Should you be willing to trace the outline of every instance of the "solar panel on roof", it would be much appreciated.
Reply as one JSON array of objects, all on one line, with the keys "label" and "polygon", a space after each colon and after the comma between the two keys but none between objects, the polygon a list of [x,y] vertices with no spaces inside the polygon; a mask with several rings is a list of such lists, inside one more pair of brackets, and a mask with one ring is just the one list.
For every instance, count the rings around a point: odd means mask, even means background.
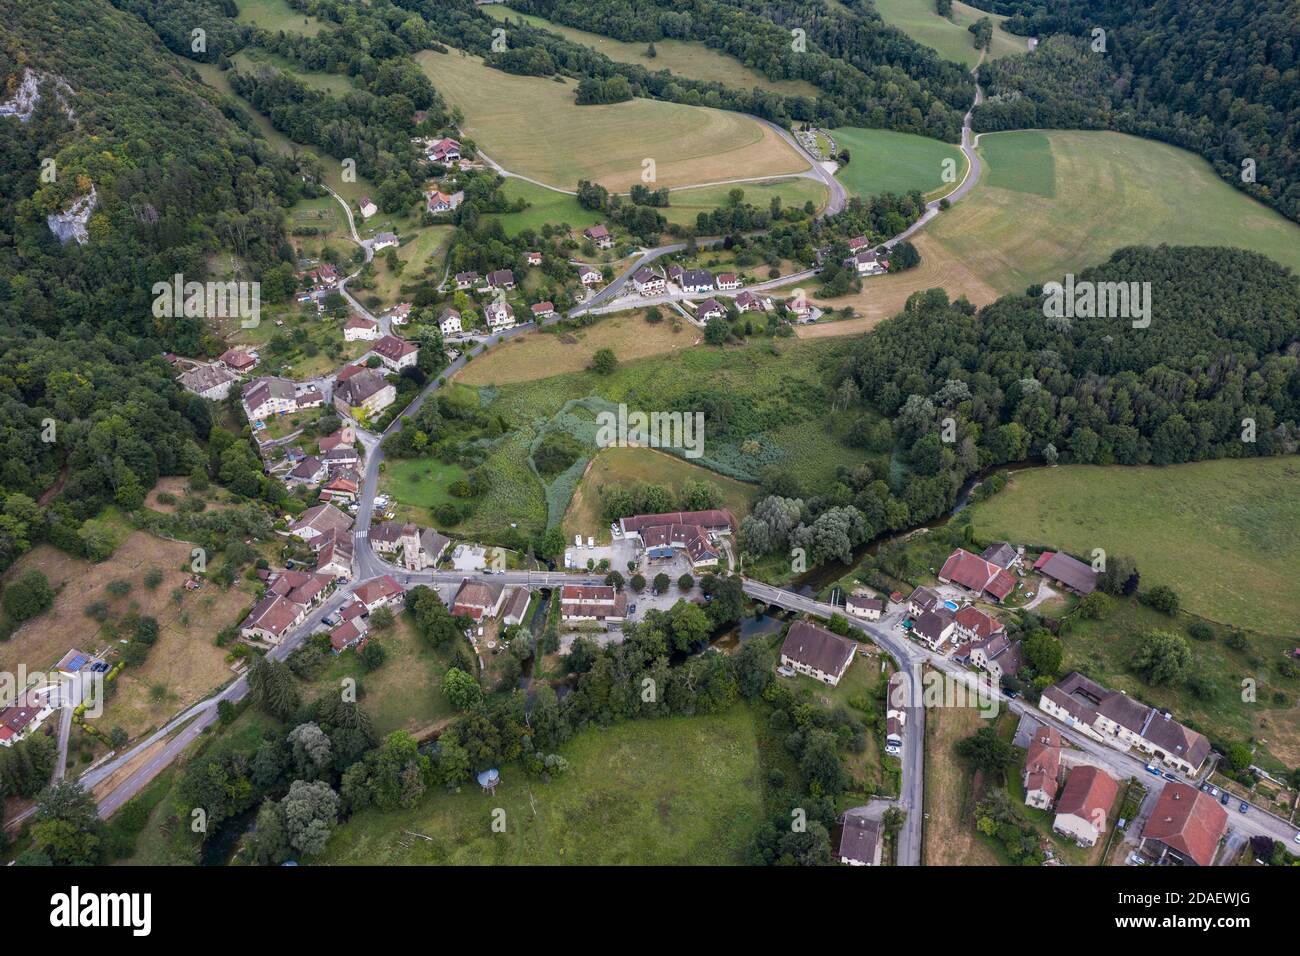
[{"label": "solar panel on roof", "polygon": [[78,654],[69,662],[68,669],[74,671],[79,671],[85,664],[87,659],[84,655]]}]

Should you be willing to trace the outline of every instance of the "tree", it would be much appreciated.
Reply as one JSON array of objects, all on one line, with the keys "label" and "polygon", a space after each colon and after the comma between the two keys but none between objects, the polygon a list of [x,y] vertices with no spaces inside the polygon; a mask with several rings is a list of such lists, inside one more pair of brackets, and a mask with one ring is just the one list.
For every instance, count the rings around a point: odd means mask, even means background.
[{"label": "tree", "polygon": [[661,594],[666,592],[671,585],[671,578],[665,572],[659,572],[653,580],[653,587],[655,592]]},{"label": "tree", "polygon": [[1099,587],[1108,594],[1116,596],[1129,596],[1136,590],[1139,582],[1139,574],[1134,558],[1122,555],[1108,556],[1099,580]]},{"label": "tree", "polygon": [[258,814],[256,827],[250,845],[255,861],[263,863],[280,863],[290,859],[315,857],[323,852],[337,821],[340,800],[338,794],[324,781],[295,780],[284,798],[277,804],[269,800],[264,802]]},{"label": "tree", "polygon": [[1180,635],[1164,631],[1151,631],[1142,635],[1140,644],[1130,660],[1131,668],[1153,686],[1169,685],[1182,679],[1191,661],[1190,647]]},{"label": "tree", "polygon": [[39,570],[33,569],[28,571],[6,588],[3,595],[3,607],[10,620],[16,624],[29,620],[49,608],[53,604],[54,590],[46,576]]},{"label": "tree", "polygon": [[95,865],[101,861],[104,824],[100,818],[94,798],[77,783],[66,781],[59,781],[46,788],[39,797],[31,831],[32,847],[47,856],[54,865],[82,866]]},{"label": "tree", "polygon": [[975,768],[991,774],[1001,775],[1017,761],[1017,750],[1008,742],[1001,739],[993,727],[986,726],[981,728],[973,735],[958,742],[955,749],[958,754]]},{"label": "tree", "polygon": [[616,570],[611,570],[606,576],[604,580],[605,585],[613,587],[617,591],[621,591],[625,582],[623,575]]},{"label": "tree", "polygon": [[589,369],[601,375],[610,375],[616,370],[618,364],[617,359],[611,348],[600,348],[594,354]]},{"label": "tree", "polygon": [[644,591],[646,584],[646,578],[638,572],[631,577],[629,584],[631,588],[634,592],[639,594]]},{"label": "tree", "polygon": [[311,780],[317,779],[330,768],[332,757],[332,744],[330,739],[317,724],[309,722],[295,727],[288,735],[287,740],[292,749],[295,772],[300,779]]},{"label": "tree", "polygon": [[482,692],[478,682],[473,676],[458,668],[453,667],[448,670],[444,678],[443,690],[451,704],[458,710],[467,710],[479,703],[482,698]]},{"label": "tree", "polygon": [[270,659],[264,656],[254,657],[248,671],[249,685],[254,701],[266,712],[279,719],[287,719],[296,712],[300,704],[292,673],[284,662]]},{"label": "tree", "polygon": [[1025,661],[1033,668],[1036,675],[1043,677],[1054,677],[1059,674],[1063,659],[1063,647],[1060,641],[1045,630],[1039,630],[1026,639],[1023,644]]},{"label": "tree", "polygon": [[694,586],[695,582],[693,576],[689,573],[683,573],[678,580],[678,586],[681,591],[690,591]]},{"label": "tree", "polygon": [[381,606],[370,614],[370,624],[372,628],[381,631],[386,631],[391,629],[395,623],[395,618],[391,609],[385,606]]},{"label": "tree", "polygon": [[1172,588],[1166,585],[1157,585],[1139,594],[1140,602],[1170,616],[1177,614],[1180,604],[1178,595]]}]

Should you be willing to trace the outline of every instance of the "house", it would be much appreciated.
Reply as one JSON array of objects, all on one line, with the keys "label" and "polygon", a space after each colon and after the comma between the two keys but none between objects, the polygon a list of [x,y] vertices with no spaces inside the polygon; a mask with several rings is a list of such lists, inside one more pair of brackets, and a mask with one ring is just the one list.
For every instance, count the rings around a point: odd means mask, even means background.
[{"label": "house", "polygon": [[597,248],[604,249],[612,248],[613,242],[613,238],[607,229],[603,224],[597,224],[584,230],[583,235],[595,244]]},{"label": "house", "polygon": [[246,414],[250,421],[264,419],[272,415],[292,412],[297,410],[296,388],[293,382],[286,379],[265,377],[249,382],[244,388],[242,394],[242,403]]},{"label": "house", "polygon": [[956,584],[969,590],[977,597],[985,597],[1000,604],[1015,588],[1015,577],[1004,569],[958,547],[949,557],[938,574],[939,582]]},{"label": "house", "polygon": [[289,630],[304,621],[308,608],[294,603],[285,597],[274,593],[270,593],[257,603],[240,625],[241,636],[248,639],[262,641],[273,644],[278,644]]},{"label": "house", "polygon": [[178,381],[186,390],[203,398],[213,401],[221,401],[227,398],[232,384],[237,380],[237,376],[230,370],[220,365],[204,365],[185,372],[179,376]]},{"label": "house", "polygon": [[498,617],[506,598],[504,585],[495,581],[483,581],[464,578],[452,601],[451,612],[453,616],[466,616],[477,622]]},{"label": "house", "polygon": [[319,496],[321,501],[341,501],[349,504],[355,501],[358,490],[358,482],[349,478],[337,477],[332,479],[322,487]]},{"label": "house", "polygon": [[846,812],[841,823],[840,837],[835,856],[841,864],[856,866],[880,866],[882,853],[881,828],[880,822]]},{"label": "house", "polygon": [[792,624],[781,647],[780,656],[781,664],[833,686],[837,685],[854,659],[857,647],[855,642],[804,620],[799,620]]},{"label": "house", "polygon": [[372,249],[376,252],[386,248],[399,246],[399,240],[397,235],[391,232],[380,232],[375,237],[372,243]]},{"label": "house", "polygon": [[502,613],[502,622],[508,626],[514,626],[523,624],[532,594],[527,587],[512,588],[508,591],[509,596],[505,602]]},{"label": "house", "polygon": [[538,266],[542,264],[543,260],[543,254],[539,251],[528,251],[526,254],[526,263],[530,266]]},{"label": "house", "polygon": [[960,609],[955,616],[956,632],[959,639],[966,641],[976,642],[988,640],[997,634],[1005,631],[1004,626],[994,618],[972,606],[968,606]]},{"label": "house", "polygon": [[870,243],[868,238],[864,234],[848,239],[847,245],[851,253],[855,254],[869,247]]},{"label": "house", "polygon": [[785,301],[785,305],[788,311],[795,316],[797,321],[802,322],[811,321],[813,314],[813,307],[806,298],[801,297],[792,298]]},{"label": "house", "polygon": [[296,410],[300,410],[322,406],[324,402],[324,396],[315,384],[295,385],[295,398]]},{"label": "house", "polygon": [[702,293],[714,290],[714,277],[709,271],[701,269],[681,270],[676,282],[687,293]]},{"label": "house", "polygon": [[454,281],[458,290],[467,290],[478,284],[480,280],[480,275],[475,271],[454,274]]},{"label": "house", "polygon": [[359,455],[354,445],[344,445],[340,444],[323,453],[320,457],[329,470],[330,474],[337,476],[343,472],[354,468],[360,461]]},{"label": "house", "polygon": [[258,355],[241,348],[235,347],[224,351],[217,361],[236,374],[245,374],[258,364]]},{"label": "house", "polygon": [[426,209],[433,214],[442,214],[455,210],[464,200],[464,190],[449,194],[435,189],[427,194]]},{"label": "house", "polygon": [[1061,764],[1061,738],[1059,732],[1050,727],[1039,726],[1028,746],[1023,779],[1026,805],[1044,810],[1049,810],[1057,797]]},{"label": "house", "polygon": [[336,386],[333,401],[335,408],[344,415],[373,415],[392,404],[396,398],[396,388],[376,369],[363,369]]},{"label": "house", "polygon": [[721,318],[725,316],[725,310],[719,302],[715,299],[709,298],[700,303],[697,309],[697,319],[702,322],[707,322],[717,318]]},{"label": "house", "polygon": [[436,163],[447,164],[459,160],[461,156],[461,144],[456,140],[449,138],[445,138],[430,146],[427,154],[429,159]]},{"label": "house", "polygon": [[445,309],[439,319],[439,326],[441,333],[444,337],[461,334],[463,330],[460,311],[452,308]]},{"label": "house", "polygon": [[715,287],[721,291],[730,291],[739,289],[741,284],[738,276],[733,273],[720,273],[716,278]]},{"label": "house", "polygon": [[314,456],[307,456],[289,472],[288,480],[293,483],[315,484],[325,478],[327,471],[325,464]]},{"label": "house", "polygon": [[1226,830],[1228,815],[1217,800],[1189,785],[1172,782],[1166,784],[1143,829],[1140,846],[1159,861],[1186,865],[1210,866]]},{"label": "house", "polygon": [[388,315],[391,323],[397,325],[405,325],[409,321],[409,317],[413,307],[413,303],[409,302],[400,302],[389,310]]},{"label": "house", "polygon": [[1060,796],[1053,825],[1054,831],[1071,837],[1081,846],[1094,846],[1105,829],[1108,818],[1118,792],[1118,786],[1115,780],[1095,766],[1080,766],[1072,771]]},{"label": "house", "polygon": [[345,532],[351,529],[353,522],[352,518],[328,503],[323,503],[307,509],[289,525],[290,532],[295,536],[314,545],[316,539],[335,531]]},{"label": "house", "polygon": [[515,287],[515,278],[511,269],[503,269],[490,272],[486,278],[486,288],[489,290],[513,290]]},{"label": "house", "polygon": [[319,451],[323,454],[340,447],[352,448],[355,444],[355,431],[351,425],[345,424],[344,426],[329,435],[322,437],[318,443]]},{"label": "house", "polygon": [[581,283],[585,286],[589,286],[597,284],[603,281],[603,275],[600,269],[590,265],[582,265],[578,267],[578,276]]},{"label": "house", "polygon": [[52,694],[40,694],[35,690],[27,690],[16,697],[14,703],[0,710],[0,746],[12,746],[25,738],[39,728],[41,724],[55,709],[52,704]]},{"label": "house", "polygon": [[268,593],[282,597],[303,608],[310,609],[318,605],[334,586],[333,576],[294,570],[285,570],[272,573],[268,583]]},{"label": "house", "polygon": [[954,634],[956,625],[953,611],[941,604],[936,609],[923,612],[914,622],[911,632],[913,637],[926,643],[932,650],[936,650]]},{"label": "house", "polygon": [[662,294],[666,292],[666,279],[649,267],[642,267],[635,272],[632,277],[634,287],[639,294],[646,296]]},{"label": "house", "polygon": [[744,313],[754,310],[763,311],[770,309],[771,305],[770,300],[766,300],[755,294],[749,291],[742,291],[735,298],[735,303],[739,312]]},{"label": "house", "polygon": [[347,321],[344,326],[344,335],[345,341],[368,340],[373,340],[379,336],[379,322],[370,319],[354,316]]},{"label": "house", "polygon": [[339,276],[337,270],[332,264],[322,263],[312,270],[306,273],[304,277],[313,288],[320,289],[333,288],[339,282]]},{"label": "house", "polygon": [[672,559],[678,550],[685,550],[694,567],[717,566],[721,555],[714,543],[715,537],[731,534],[735,524],[734,518],[729,511],[715,509],[705,511],[668,513],[653,515],[639,515],[621,519],[619,523],[622,535],[644,550],[650,559]]},{"label": "house", "polygon": [[568,623],[595,622],[601,624],[621,622],[626,615],[626,596],[611,586],[564,585],[561,590],[561,620]]},{"label": "house", "polygon": [[364,196],[359,199],[359,210],[363,219],[367,219],[373,216],[378,212],[378,208],[369,197]]},{"label": "house", "polygon": [[1034,564],[1034,570],[1056,581],[1070,590],[1082,595],[1092,593],[1096,588],[1099,575],[1091,566],[1068,555],[1058,552],[1044,552]]},{"label": "house", "polygon": [[1134,748],[1170,768],[1193,777],[1199,770],[1211,750],[1209,741],[1202,735],[1185,727],[1173,719],[1171,715],[1132,699],[1122,692],[1106,689],[1078,672],[1072,672],[1060,681],[1044,689],[1038,704],[1040,709],[1064,723],[1120,750]]},{"label": "house", "polygon": [[845,607],[847,613],[853,616],[871,620],[879,620],[884,608],[884,602],[877,598],[863,594],[855,594],[847,597]]},{"label": "house", "polygon": [[401,554],[402,565],[411,570],[423,570],[437,565],[450,543],[449,539],[433,530],[422,528],[412,523],[384,522],[372,527],[368,536],[373,549],[382,554]]},{"label": "house", "polygon": [[351,647],[355,647],[359,650],[364,646],[367,640],[367,631],[360,618],[352,621],[345,621],[329,632],[331,648],[334,653],[338,654]]},{"label": "house", "polygon": [[1012,641],[1004,631],[998,631],[993,636],[972,642],[970,646],[969,657],[973,664],[990,674],[994,681],[1001,681],[1003,676],[1016,676],[1023,662],[1022,641]]},{"label": "house", "polygon": [[379,356],[384,365],[392,371],[397,372],[404,368],[415,365],[418,359],[419,346],[412,342],[393,335],[387,335],[379,339],[373,347],[372,351]]},{"label": "house", "polygon": [[405,590],[391,575],[384,575],[365,582],[356,588],[353,595],[364,607],[367,614],[371,613],[381,607],[392,606],[401,604]]},{"label": "house", "polygon": [[873,250],[868,250],[855,253],[844,260],[843,265],[847,268],[852,268],[860,276],[883,274],[886,270],[886,265],[883,260],[879,259],[877,252]]},{"label": "house", "polygon": [[545,319],[555,315],[555,311],[553,303],[549,301],[543,301],[535,304],[531,306],[531,311],[535,320]]},{"label": "house", "polygon": [[336,577],[350,578],[354,549],[353,539],[350,532],[334,531],[322,536],[314,570],[319,574],[326,574]]},{"label": "house", "polygon": [[1022,554],[1006,542],[993,542],[980,554],[983,559],[1008,571],[1021,565]]},{"label": "house", "polygon": [[487,304],[484,309],[484,315],[490,329],[503,329],[515,325],[515,314],[511,305],[507,302],[502,301]]}]

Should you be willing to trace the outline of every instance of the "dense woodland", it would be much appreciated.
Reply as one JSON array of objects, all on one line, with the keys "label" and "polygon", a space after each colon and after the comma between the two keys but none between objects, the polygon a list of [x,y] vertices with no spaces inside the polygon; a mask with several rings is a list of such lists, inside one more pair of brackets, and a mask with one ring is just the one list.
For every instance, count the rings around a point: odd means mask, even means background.
[{"label": "dense woodland", "polygon": [[[1049,38],[1031,55],[1003,58],[984,65],[980,72],[990,98],[975,111],[975,129],[985,131],[1024,128],[1106,128],[1162,140],[1196,151],[1210,160],[1221,177],[1300,221],[1300,99],[1300,13],[1294,0],[1222,3],[1211,0],[1157,0],[1151,3],[1111,0],[971,0],[975,6],[1011,16],[1003,26],[1012,32]],[[1246,160],[1253,160],[1253,178],[1243,176]]]}]

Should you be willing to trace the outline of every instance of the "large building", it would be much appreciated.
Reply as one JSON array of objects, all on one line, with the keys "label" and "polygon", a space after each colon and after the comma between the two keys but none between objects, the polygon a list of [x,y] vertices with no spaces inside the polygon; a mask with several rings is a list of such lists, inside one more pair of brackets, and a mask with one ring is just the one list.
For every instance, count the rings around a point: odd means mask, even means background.
[{"label": "large building", "polygon": [[837,685],[853,661],[857,646],[855,642],[809,622],[801,620],[791,624],[781,648],[780,659],[782,665],[831,685]]},{"label": "large building", "polygon": [[1054,580],[1070,590],[1080,594],[1089,594],[1096,588],[1099,575],[1091,566],[1068,555],[1058,552],[1044,552],[1034,564],[1034,570]]},{"label": "large building", "polygon": [[1016,581],[1014,576],[1002,567],[962,549],[957,549],[948,558],[937,576],[941,582],[955,584],[965,588],[975,595],[1000,603],[1014,590]]},{"label": "large building", "polygon": [[717,566],[720,558],[720,550],[716,542],[717,537],[731,534],[734,527],[734,519],[729,511],[717,509],[705,511],[668,513],[651,515],[640,515],[622,519],[619,524],[622,535],[635,543],[652,559],[671,559],[680,551],[684,551],[695,568]]},{"label": "large building", "polygon": [[364,369],[338,383],[334,391],[333,404],[340,413],[353,416],[360,415],[371,416],[385,409],[396,400],[396,388],[376,369]]},{"label": "large building", "polygon": [[264,419],[271,415],[293,412],[298,409],[296,386],[292,381],[280,378],[264,377],[255,380],[247,384],[242,393],[242,401],[244,409],[250,421]]},{"label": "large building", "polygon": [[1193,776],[1201,767],[1210,751],[1209,741],[1202,735],[1183,726],[1169,714],[1130,698],[1122,692],[1104,688],[1078,672],[1072,672],[1060,681],[1044,690],[1039,701],[1039,708],[1051,716],[1101,741],[1122,750],[1134,748],[1170,768]]},{"label": "large building", "polygon": [[561,620],[570,623],[592,622],[602,624],[621,622],[626,615],[626,596],[611,586],[564,585],[561,590]]},{"label": "large building", "polygon": [[450,539],[431,529],[423,528],[412,523],[392,522],[383,522],[371,527],[368,538],[375,551],[384,554],[400,555],[401,564],[409,570],[422,570],[436,566],[450,544]]},{"label": "large building", "polygon": [[506,594],[504,584],[494,581],[484,581],[464,578],[452,601],[451,614],[460,617],[468,617],[477,622],[495,618],[499,615],[505,600]]},{"label": "large building", "polygon": [[372,351],[379,356],[384,365],[392,371],[397,372],[407,367],[415,365],[418,359],[419,346],[413,342],[391,335],[386,335],[375,342]]},{"label": "large building", "polygon": [[307,509],[288,527],[291,533],[313,545],[313,550],[333,539],[333,532],[347,532],[352,527],[353,519],[327,502]]},{"label": "large building", "polygon": [[1155,856],[1159,862],[1210,867],[1227,827],[1227,813],[1217,800],[1189,785],[1178,783],[1167,783],[1144,826],[1141,839],[1143,850]]},{"label": "large building", "polygon": [[1118,786],[1115,780],[1095,766],[1079,766],[1071,772],[1057,804],[1053,830],[1072,838],[1081,846],[1093,846],[1105,831],[1107,820],[1118,792]]}]

